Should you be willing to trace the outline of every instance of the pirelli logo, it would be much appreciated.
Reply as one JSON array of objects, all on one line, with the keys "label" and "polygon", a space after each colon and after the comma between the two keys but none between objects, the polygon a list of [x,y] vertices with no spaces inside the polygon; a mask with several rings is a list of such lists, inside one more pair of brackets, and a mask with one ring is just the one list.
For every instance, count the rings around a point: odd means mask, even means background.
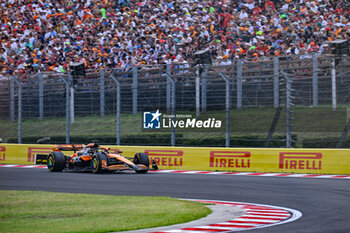
[{"label": "pirelli logo", "polygon": [[28,160],[26,161],[30,162],[34,162],[34,158],[35,156],[33,155],[38,154],[48,154],[53,151],[52,147],[45,147],[47,148],[39,147],[28,147]]},{"label": "pirelli logo", "polygon": [[306,153],[300,152],[302,153],[294,152],[280,152],[279,163],[279,169],[290,169],[311,170],[321,170],[322,166],[322,153]]},{"label": "pirelli logo", "polygon": [[145,153],[149,156],[150,160],[154,159],[155,162],[160,166],[167,166],[182,167],[183,165],[183,151],[181,150],[145,150]]},{"label": "pirelli logo", "polygon": [[211,151],[210,154],[210,161],[209,165],[210,167],[235,168],[250,168],[250,161],[251,153],[247,151]]},{"label": "pirelli logo", "polygon": [[6,153],[5,155],[6,149],[6,147],[0,146],[0,161],[4,161],[6,158]]}]

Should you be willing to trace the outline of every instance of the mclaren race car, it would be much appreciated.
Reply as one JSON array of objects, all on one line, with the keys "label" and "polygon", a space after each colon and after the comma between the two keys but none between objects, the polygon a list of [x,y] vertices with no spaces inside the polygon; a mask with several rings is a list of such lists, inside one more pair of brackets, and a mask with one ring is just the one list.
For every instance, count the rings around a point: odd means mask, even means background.
[{"label": "mclaren race car", "polygon": [[[59,172],[65,169],[68,169],[78,171],[91,171],[94,173],[101,173],[111,171],[133,170],[137,173],[147,173],[150,168],[150,163],[152,163],[152,170],[157,170],[158,167],[154,160],[151,161],[146,153],[141,153],[137,152],[133,158],[128,158],[121,155],[122,151],[116,149],[116,153],[111,153],[109,148],[100,146],[96,143],[91,143],[87,145],[81,144],[62,144],[54,145],[53,150],[49,155],[41,154],[36,155],[35,164],[46,164],[50,172]],[[74,154],[70,155],[64,155],[62,151],[74,151]]]}]

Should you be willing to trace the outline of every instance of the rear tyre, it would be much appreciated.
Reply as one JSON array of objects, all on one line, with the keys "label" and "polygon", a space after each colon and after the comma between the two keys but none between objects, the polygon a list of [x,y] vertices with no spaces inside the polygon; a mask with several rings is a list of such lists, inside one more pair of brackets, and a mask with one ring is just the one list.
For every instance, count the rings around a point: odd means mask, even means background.
[{"label": "rear tyre", "polygon": [[48,157],[47,164],[47,168],[48,166],[49,171],[54,172],[61,172],[65,167],[65,157],[63,153],[61,152],[51,152]]},{"label": "rear tyre", "polygon": [[141,153],[137,152],[134,157],[133,162],[133,163],[137,165],[137,164],[141,164],[147,167],[147,169],[141,170],[136,170],[136,173],[147,173],[149,168],[149,158],[147,154],[145,153]]},{"label": "rear tyre", "polygon": [[93,173],[97,173],[98,174],[103,173],[106,169],[107,171],[107,156],[104,154],[99,152],[95,154],[94,154],[92,159],[91,162],[91,168]]}]

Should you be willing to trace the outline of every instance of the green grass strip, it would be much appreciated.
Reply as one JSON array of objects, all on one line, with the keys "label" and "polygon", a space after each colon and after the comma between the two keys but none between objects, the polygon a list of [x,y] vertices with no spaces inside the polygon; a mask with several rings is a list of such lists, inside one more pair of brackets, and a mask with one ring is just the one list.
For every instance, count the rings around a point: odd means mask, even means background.
[{"label": "green grass strip", "polygon": [[68,232],[114,232],[141,229],[175,224],[187,222],[207,216],[212,211],[203,204],[195,202],[187,201],[166,197],[119,196],[105,195],[79,194],[61,193],[34,191],[0,191],[0,232]]}]

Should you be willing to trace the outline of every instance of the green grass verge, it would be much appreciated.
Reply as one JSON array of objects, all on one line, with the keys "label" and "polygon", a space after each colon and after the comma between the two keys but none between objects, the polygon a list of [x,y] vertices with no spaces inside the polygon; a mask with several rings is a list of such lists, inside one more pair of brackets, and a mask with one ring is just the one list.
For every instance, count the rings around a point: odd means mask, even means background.
[{"label": "green grass verge", "polygon": [[187,222],[207,216],[212,211],[203,204],[195,202],[181,200],[165,197],[151,197],[119,196],[80,194],[59,193],[35,191],[0,191],[0,232],[19,232],[23,233],[28,232],[98,232],[115,232],[148,228]]}]

